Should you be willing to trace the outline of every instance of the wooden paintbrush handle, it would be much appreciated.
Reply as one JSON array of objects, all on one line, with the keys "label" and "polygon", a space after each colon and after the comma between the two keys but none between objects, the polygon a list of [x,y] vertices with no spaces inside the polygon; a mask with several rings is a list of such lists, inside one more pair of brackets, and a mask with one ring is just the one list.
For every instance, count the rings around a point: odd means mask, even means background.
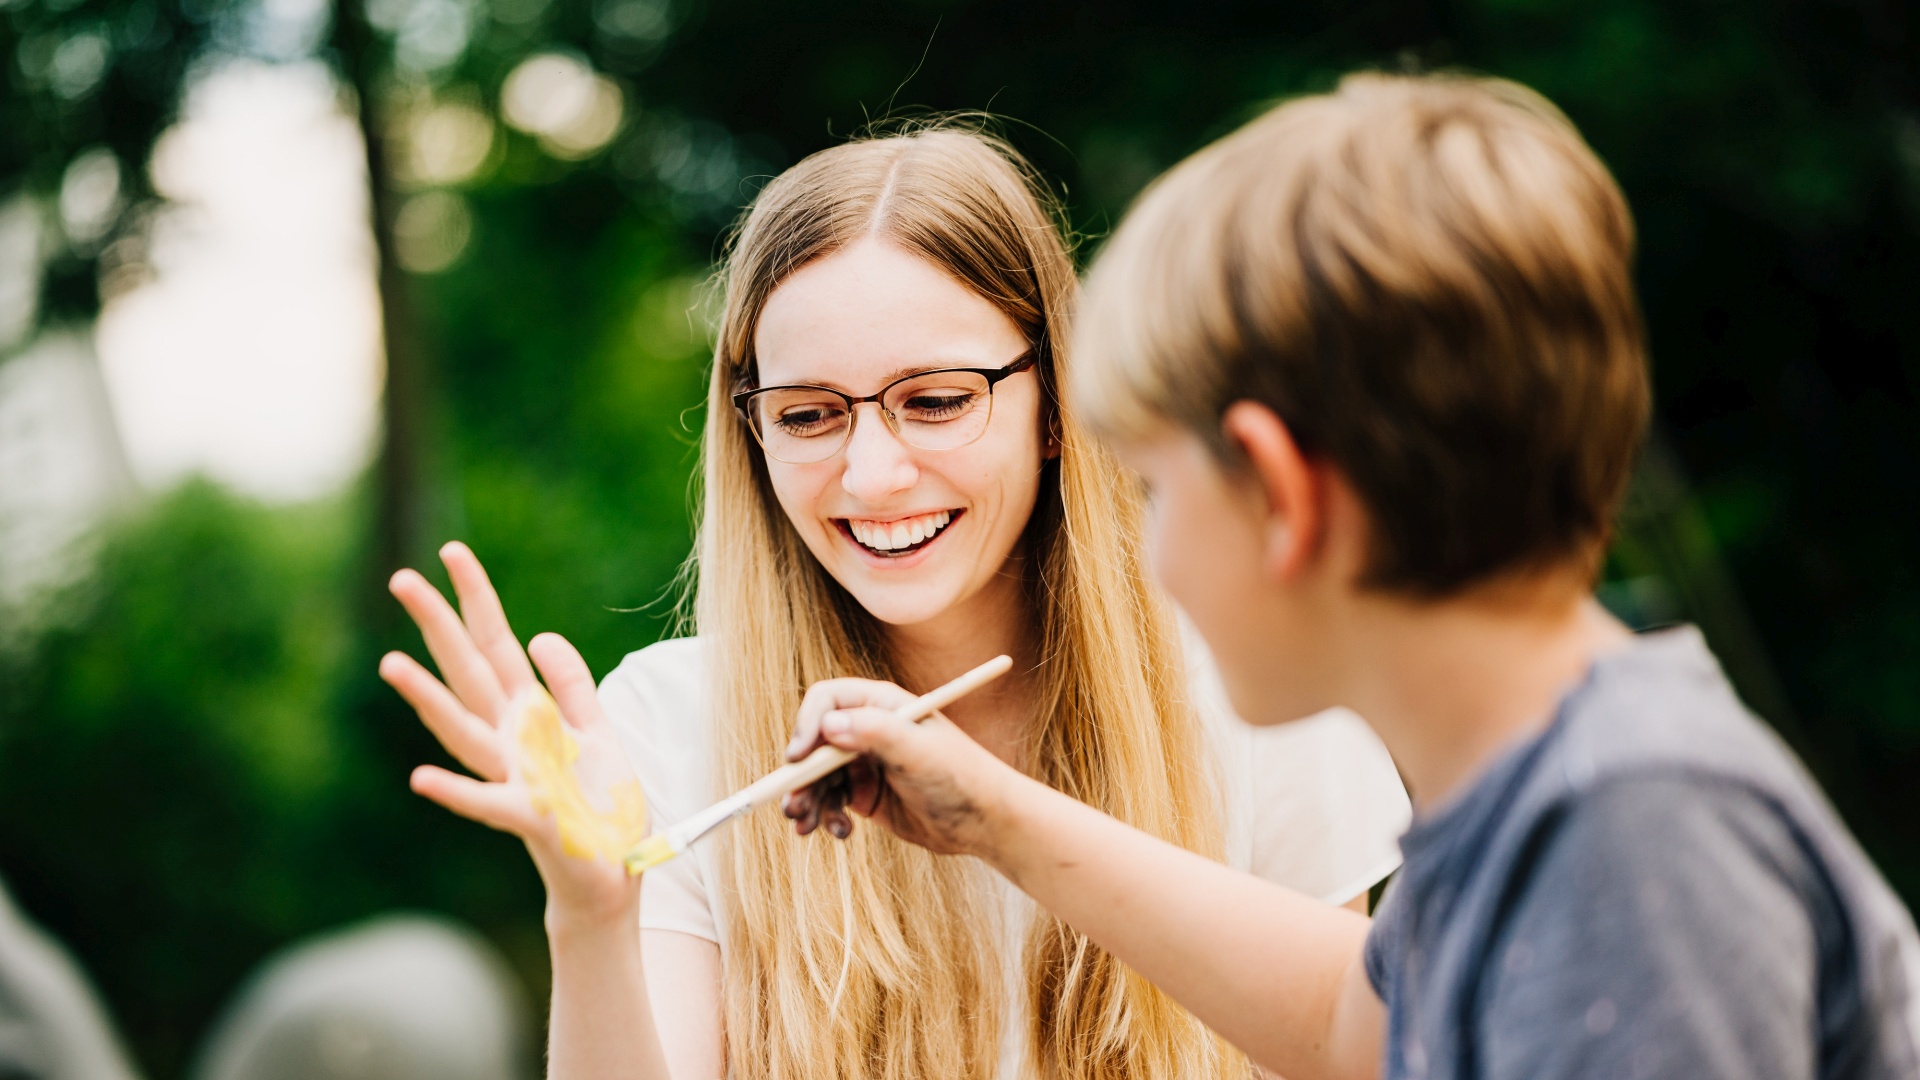
[{"label": "wooden paintbrush handle", "polygon": [[[785,765],[765,775],[727,800],[735,813],[741,813],[820,779],[852,761],[858,755],[832,746],[821,746],[801,761]],[[895,711],[895,718],[917,723],[968,693],[1006,673],[1013,666],[1010,657],[1000,656],[970,671]]]},{"label": "wooden paintbrush handle", "polygon": [[791,763],[774,770],[741,791],[736,798],[749,806],[755,806],[817,781],[854,760],[859,755],[833,746],[822,746],[800,761]]}]

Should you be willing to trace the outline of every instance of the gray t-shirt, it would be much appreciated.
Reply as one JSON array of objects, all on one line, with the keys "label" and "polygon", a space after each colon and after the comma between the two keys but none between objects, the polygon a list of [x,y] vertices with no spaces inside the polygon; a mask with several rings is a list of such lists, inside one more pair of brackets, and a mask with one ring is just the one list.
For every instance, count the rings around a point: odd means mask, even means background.
[{"label": "gray t-shirt", "polygon": [[1775,1080],[1912,1080],[1920,1075],[1920,951],[1911,917],[1864,856],[1790,752],[1739,703],[1697,631],[1683,628],[1642,635],[1631,648],[1601,659],[1565,699],[1546,732],[1503,755],[1471,787],[1416,823],[1402,840],[1405,865],[1382,904],[1366,946],[1367,973],[1389,1011],[1386,1080]]}]

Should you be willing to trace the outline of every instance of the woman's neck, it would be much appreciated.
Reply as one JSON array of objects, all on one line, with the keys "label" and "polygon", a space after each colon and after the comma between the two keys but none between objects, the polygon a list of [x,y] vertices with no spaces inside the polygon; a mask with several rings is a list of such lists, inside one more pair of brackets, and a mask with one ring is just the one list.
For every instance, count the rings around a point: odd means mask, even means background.
[{"label": "woman's neck", "polygon": [[1014,564],[979,592],[925,623],[885,627],[886,643],[897,673],[907,689],[922,694],[1001,654],[1014,658],[1013,671],[943,710],[944,715],[997,757],[1022,768],[1033,715],[1036,681],[1032,673],[1038,661],[1039,640],[1025,586]]}]

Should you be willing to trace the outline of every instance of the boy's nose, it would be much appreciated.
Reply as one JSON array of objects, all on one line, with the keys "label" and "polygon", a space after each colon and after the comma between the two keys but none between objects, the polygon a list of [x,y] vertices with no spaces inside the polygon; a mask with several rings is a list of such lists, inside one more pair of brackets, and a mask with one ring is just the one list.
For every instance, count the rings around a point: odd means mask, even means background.
[{"label": "boy's nose", "polygon": [[855,409],[872,411],[857,418],[845,449],[846,461],[841,483],[848,493],[864,501],[879,502],[910,487],[917,481],[918,471],[909,448],[903,444],[889,426],[877,403],[864,403]]}]

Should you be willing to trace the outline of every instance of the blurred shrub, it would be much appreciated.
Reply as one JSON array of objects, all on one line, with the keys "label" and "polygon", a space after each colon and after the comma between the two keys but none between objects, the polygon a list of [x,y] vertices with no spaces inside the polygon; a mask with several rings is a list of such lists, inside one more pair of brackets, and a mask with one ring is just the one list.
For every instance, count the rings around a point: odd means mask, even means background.
[{"label": "blurred shrub", "polygon": [[288,510],[261,509],[198,482],[175,492],[121,527],[104,546],[96,577],[56,602],[53,627],[25,654],[8,657],[0,682],[0,863],[23,905],[82,955],[151,1071],[170,1076],[182,1065],[215,1008],[258,958],[290,939],[385,908],[429,905],[494,930],[526,963],[527,941],[538,942],[539,887],[510,840],[457,822],[405,791],[404,740],[384,739],[378,725],[415,724],[372,695],[364,647],[356,630],[355,516],[349,499]]},{"label": "blurred shrub", "polygon": [[296,854],[312,850],[367,760],[366,749],[337,718],[339,676],[352,644],[350,591],[343,588],[349,524],[333,505],[273,513],[236,501],[205,485],[193,483],[127,524],[104,547],[96,577],[55,601],[56,627],[8,666],[0,714],[0,853],[24,905],[80,951],[148,1048],[174,1058],[212,1002],[271,941],[338,916],[337,889],[315,887],[336,874]]}]

